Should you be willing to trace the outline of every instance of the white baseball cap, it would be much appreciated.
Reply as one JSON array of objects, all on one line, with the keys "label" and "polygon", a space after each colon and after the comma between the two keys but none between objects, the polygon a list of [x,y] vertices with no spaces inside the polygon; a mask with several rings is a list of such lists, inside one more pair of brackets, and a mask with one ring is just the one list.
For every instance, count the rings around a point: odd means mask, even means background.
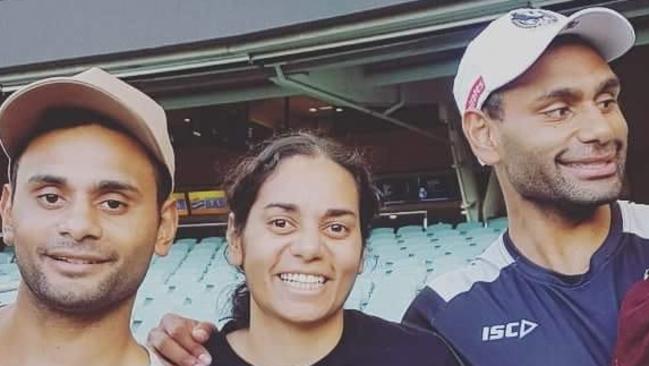
[{"label": "white baseball cap", "polygon": [[136,138],[167,168],[171,181],[171,190],[173,190],[175,167],[174,153],[168,132],[166,114],[161,106],[141,91],[99,68],[93,68],[70,77],[55,77],[37,81],[25,86],[9,96],[0,107],[0,143],[10,161],[18,154],[31,135],[43,121],[42,116],[49,108],[66,107],[83,108],[109,117],[128,131]]},{"label": "white baseball cap", "polygon": [[453,91],[456,103],[462,117],[467,110],[479,110],[489,95],[495,90],[514,80],[526,71],[543,53],[550,44],[558,35],[569,34],[578,35],[593,45],[606,60],[610,61],[624,55],[635,43],[635,33],[629,21],[617,12],[607,8],[595,7],[579,11],[568,17],[552,11],[540,9],[515,9],[490,23],[468,46],[461,60],[454,82]]}]

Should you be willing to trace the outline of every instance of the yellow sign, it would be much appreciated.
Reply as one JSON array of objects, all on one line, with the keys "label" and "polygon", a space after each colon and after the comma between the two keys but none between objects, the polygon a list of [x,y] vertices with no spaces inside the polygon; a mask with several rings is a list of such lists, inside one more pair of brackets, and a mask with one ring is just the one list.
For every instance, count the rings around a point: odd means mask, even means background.
[{"label": "yellow sign", "polygon": [[188,192],[191,210],[192,215],[219,214],[224,214],[229,211],[226,200],[225,191],[221,190],[213,190],[211,191],[200,191]]}]

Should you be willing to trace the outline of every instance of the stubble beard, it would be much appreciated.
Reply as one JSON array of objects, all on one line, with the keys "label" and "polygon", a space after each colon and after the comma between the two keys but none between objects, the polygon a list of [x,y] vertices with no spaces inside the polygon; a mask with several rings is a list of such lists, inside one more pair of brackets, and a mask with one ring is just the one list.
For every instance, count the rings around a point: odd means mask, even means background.
[{"label": "stubble beard", "polygon": [[[74,287],[53,283],[42,270],[32,263],[27,263],[17,253],[16,258],[23,281],[40,306],[66,315],[83,317],[103,314],[134,297],[145,275],[147,267],[140,273],[132,273],[135,272],[122,266],[111,269],[109,273],[105,274],[94,285]],[[83,278],[79,280],[86,282]]]},{"label": "stubble beard", "polygon": [[568,219],[578,220],[589,217],[600,206],[614,202],[621,196],[625,165],[625,160],[621,151],[617,163],[617,172],[613,181],[606,187],[598,188],[592,188],[575,179],[561,173],[560,167],[545,166],[531,162],[525,164],[505,165],[506,173],[514,189],[522,197],[547,211],[552,211]]}]

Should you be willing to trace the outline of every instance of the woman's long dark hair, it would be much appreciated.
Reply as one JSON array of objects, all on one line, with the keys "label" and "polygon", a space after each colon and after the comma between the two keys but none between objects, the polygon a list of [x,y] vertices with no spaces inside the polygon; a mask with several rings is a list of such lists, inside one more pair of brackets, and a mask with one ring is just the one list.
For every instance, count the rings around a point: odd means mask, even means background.
[{"label": "woman's long dark hair", "polygon": [[[228,176],[225,182],[227,198],[231,211],[234,215],[234,231],[240,235],[243,231],[247,222],[250,211],[257,197],[258,191],[266,180],[275,170],[281,161],[294,156],[325,157],[340,165],[354,177],[359,195],[360,225],[363,249],[369,235],[370,229],[370,220],[377,214],[379,206],[378,195],[366,162],[358,151],[345,147],[334,141],[305,132],[295,132],[274,137],[262,143],[241,160]],[[249,328],[250,316],[250,293],[244,281],[235,290],[232,296],[232,319],[235,323],[236,328]]]}]

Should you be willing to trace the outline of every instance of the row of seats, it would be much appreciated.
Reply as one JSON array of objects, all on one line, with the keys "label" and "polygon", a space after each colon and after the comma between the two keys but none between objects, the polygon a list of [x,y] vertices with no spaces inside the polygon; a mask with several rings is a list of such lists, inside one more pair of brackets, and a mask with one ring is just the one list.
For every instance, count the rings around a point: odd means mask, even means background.
[{"label": "row of seats", "polygon": [[15,298],[17,288],[20,280],[20,276],[17,265],[15,263],[15,258],[14,253],[11,247],[7,247],[4,251],[0,252],[0,305],[12,302]]},{"label": "row of seats", "polygon": [[346,305],[393,321],[399,321],[411,301],[428,281],[449,271],[471,263],[473,259],[484,251],[488,245],[498,238],[507,226],[505,218],[489,222],[488,227],[478,223],[461,223],[454,227],[450,224],[440,223],[425,228],[421,226],[404,226],[396,229],[388,228],[374,228],[368,242],[368,254],[365,267],[371,270],[360,275]]},{"label": "row of seats", "polygon": [[397,228],[387,227],[382,227],[371,229],[371,235],[373,238],[382,237],[394,237],[398,238],[403,237],[424,235],[434,237],[442,237],[458,235],[468,235],[466,234],[479,235],[485,233],[500,233],[507,228],[507,218],[490,219],[486,225],[478,222],[466,222],[460,223],[455,226],[447,223],[439,223],[425,227],[418,225],[408,225]]},{"label": "row of seats", "polygon": [[[504,224],[484,226],[467,223],[454,228],[447,224],[437,224],[424,228],[420,226],[405,226],[394,230],[390,228],[374,228],[368,241],[363,272],[358,277],[345,306],[398,322],[411,300],[427,281],[448,271],[468,264],[499,236],[506,226],[506,220]],[[200,239],[179,239],[172,246],[168,256],[153,258],[148,272],[136,297],[132,321],[132,328],[137,339],[144,342],[148,330],[157,324],[164,313],[173,312],[198,319],[214,321],[220,326],[229,318],[231,293],[244,279],[243,275],[226,262],[225,252],[226,246],[222,237],[208,237]],[[0,252],[0,304],[14,301],[20,277],[12,251]]]}]

